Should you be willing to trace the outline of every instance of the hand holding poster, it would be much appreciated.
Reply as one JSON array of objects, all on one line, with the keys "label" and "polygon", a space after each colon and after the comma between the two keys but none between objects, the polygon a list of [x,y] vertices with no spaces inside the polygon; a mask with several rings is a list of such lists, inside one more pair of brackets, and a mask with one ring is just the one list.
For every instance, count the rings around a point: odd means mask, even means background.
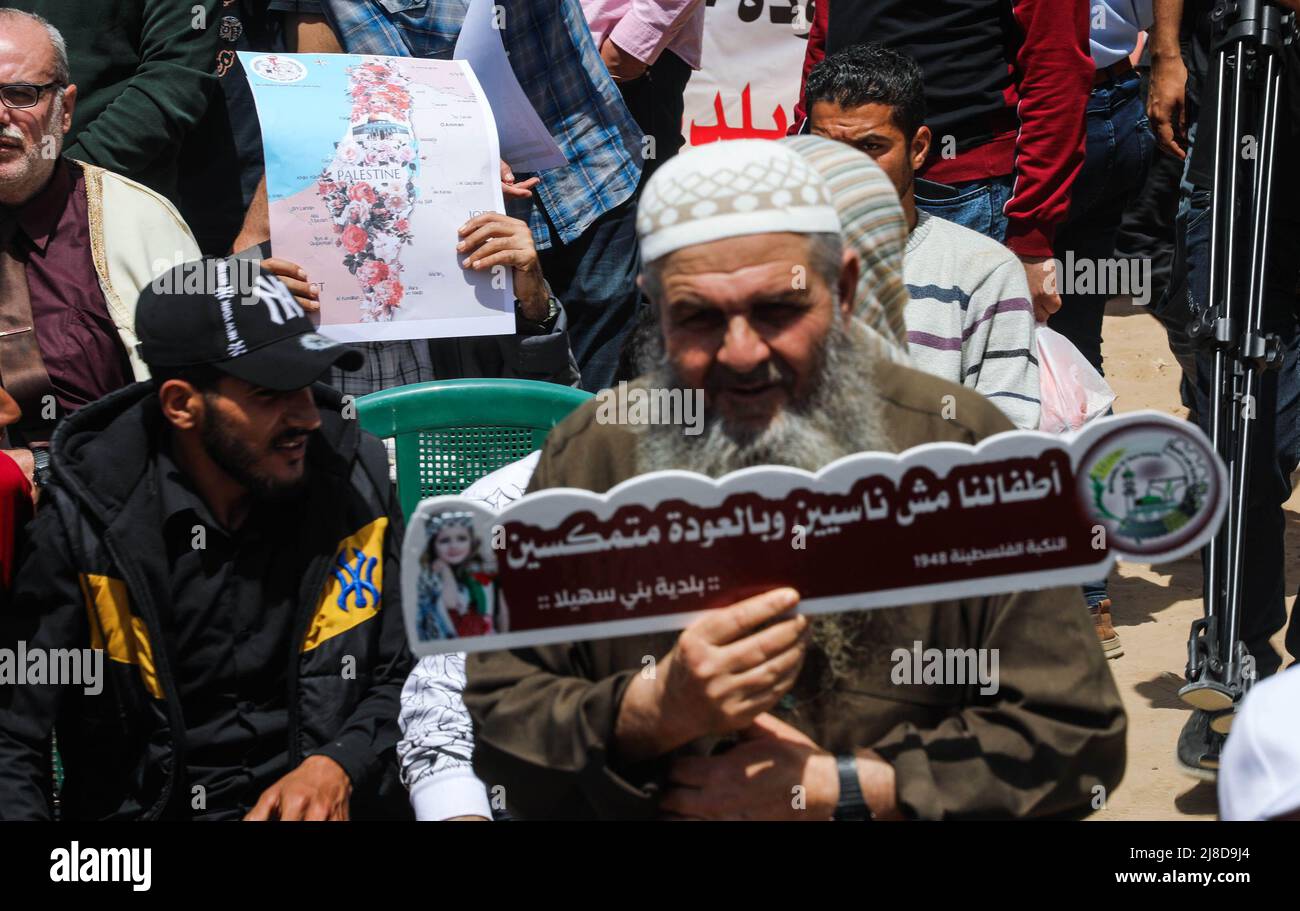
[{"label": "hand holding poster", "polygon": [[504,211],[496,130],[492,115],[472,70],[465,62],[350,55],[240,54],[256,101],[263,136],[274,255],[298,264],[320,288],[320,332],[343,341],[364,341],[514,333],[513,286],[509,269],[479,272],[464,269],[457,258],[458,228],[477,213]]},{"label": "hand holding poster", "polygon": [[1118,557],[1170,561],[1205,545],[1226,508],[1224,469],[1198,428],[1163,414],[1142,412],[1101,420],[1066,438],[1031,431],[999,434],[974,447],[933,443],[898,454],[862,453],[840,459],[815,474],[774,466],[745,469],[716,480],[675,470],[637,476],[602,495],[568,488],[526,495],[497,513],[477,501],[441,496],[424,501],[409,522],[403,557],[403,595],[412,648],[418,653],[487,650],[684,628],[700,611],[729,605],[769,589],[790,585],[801,593],[800,612],[821,613],[956,599],[1087,582],[1105,575]]}]

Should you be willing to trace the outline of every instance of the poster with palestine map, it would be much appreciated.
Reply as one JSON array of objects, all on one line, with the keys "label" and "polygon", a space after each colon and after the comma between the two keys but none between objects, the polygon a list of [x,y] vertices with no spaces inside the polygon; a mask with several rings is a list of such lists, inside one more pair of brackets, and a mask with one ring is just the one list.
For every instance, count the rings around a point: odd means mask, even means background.
[{"label": "poster with palestine map", "polygon": [[455,249],[459,225],[483,211],[505,211],[499,180],[499,144],[493,116],[473,72],[465,62],[350,55],[272,54],[240,53],[257,105],[265,154],[273,255],[299,264],[321,288],[320,332],[345,342],[508,334],[514,332],[513,289],[508,269],[480,273],[461,268]]}]

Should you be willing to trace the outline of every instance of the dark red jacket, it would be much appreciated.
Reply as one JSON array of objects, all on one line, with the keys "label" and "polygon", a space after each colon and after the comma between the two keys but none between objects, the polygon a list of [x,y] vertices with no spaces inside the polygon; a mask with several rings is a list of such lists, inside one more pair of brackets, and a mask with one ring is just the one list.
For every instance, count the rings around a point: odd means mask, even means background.
[{"label": "dark red jacket", "polygon": [[[913,55],[925,76],[929,125],[935,134],[931,155],[919,176],[945,184],[1015,174],[1013,196],[1004,208],[1008,221],[1006,245],[1023,256],[1052,256],[1054,234],[1069,212],[1069,190],[1084,161],[1086,134],[1086,110],[1095,69],[1089,53],[1088,0],[817,0],[802,77],[828,53],[859,43],[878,42]],[[792,132],[800,129],[806,117],[803,83]],[[942,157],[946,146],[951,153],[955,144],[955,157]]]}]

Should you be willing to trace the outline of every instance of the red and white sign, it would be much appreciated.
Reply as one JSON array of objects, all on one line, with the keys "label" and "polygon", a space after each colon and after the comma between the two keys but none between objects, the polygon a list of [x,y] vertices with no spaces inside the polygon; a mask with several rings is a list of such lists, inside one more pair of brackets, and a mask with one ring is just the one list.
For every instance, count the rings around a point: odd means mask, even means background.
[{"label": "red and white sign", "polygon": [[497,513],[479,501],[452,496],[424,500],[408,525],[403,555],[403,598],[412,649],[418,654],[499,649],[684,628],[701,610],[724,606],[773,588],[790,585],[801,593],[800,612],[821,613],[939,601],[1082,583],[1103,577],[1120,556],[1163,563],[1202,548],[1222,520],[1226,487],[1224,468],[1197,427],[1157,412],[1139,412],[1100,420],[1068,436],[1008,431],[974,446],[929,443],[901,454],[861,453],[840,459],[815,474],[773,465],[743,470],[716,480],[683,471],[654,472],[631,479],[602,494],[558,488],[524,496]]},{"label": "red and white sign", "polygon": [[706,10],[702,53],[702,69],[693,74],[686,88],[683,133],[688,146],[735,138],[781,138],[793,122],[812,11],[808,0],[712,0]]}]

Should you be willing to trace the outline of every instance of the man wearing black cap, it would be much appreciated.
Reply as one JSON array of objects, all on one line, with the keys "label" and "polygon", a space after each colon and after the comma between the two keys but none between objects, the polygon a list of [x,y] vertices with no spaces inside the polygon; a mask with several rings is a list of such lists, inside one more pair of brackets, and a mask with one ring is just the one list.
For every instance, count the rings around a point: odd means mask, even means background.
[{"label": "man wearing black cap", "polygon": [[[176,267],[140,294],[135,327],[153,381],[126,386],[64,420],[51,441],[53,473],[8,613],[0,621],[0,648],[27,655],[102,648],[102,678],[77,684],[31,673],[0,689],[0,818],[45,818],[51,814],[50,733],[55,727],[66,777],[60,798],[63,817],[103,819],[339,819],[410,814],[394,758],[400,690],[411,666],[401,619],[398,560],[402,529],[382,445],[345,416],[340,395],[313,382],[332,366],[357,369],[361,353],[320,336],[281,280],[258,268],[239,286],[225,260]],[[178,293],[197,269],[212,271],[201,292]]]}]

